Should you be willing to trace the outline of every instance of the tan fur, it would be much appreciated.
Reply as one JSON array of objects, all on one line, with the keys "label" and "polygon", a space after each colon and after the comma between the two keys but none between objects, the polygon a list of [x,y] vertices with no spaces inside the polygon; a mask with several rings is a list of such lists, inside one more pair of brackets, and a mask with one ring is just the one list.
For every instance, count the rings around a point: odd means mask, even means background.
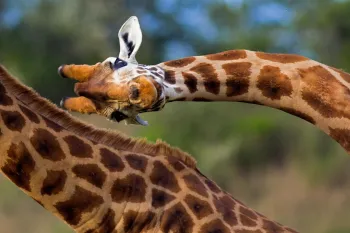
[{"label": "tan fur", "polygon": [[133,81],[138,84],[137,88],[140,90],[140,94],[138,99],[140,107],[144,108],[149,107],[154,103],[157,97],[157,91],[155,87],[146,77],[142,76],[140,76]]},{"label": "tan fur", "polygon": [[99,65],[99,63],[98,63],[94,65],[65,65],[63,66],[61,71],[65,77],[74,79],[80,82],[84,82],[88,80],[92,75],[95,71],[96,67],[100,66]]},{"label": "tan fur", "polygon": [[79,112],[85,114],[85,113],[89,114],[98,112],[97,111],[97,108],[94,102],[91,100],[85,97],[81,96],[82,97],[77,97],[69,98],[64,101],[63,106],[64,108],[70,111],[74,111]]},{"label": "tan fur", "polygon": [[114,148],[118,145],[118,150],[132,151],[139,153],[147,154],[151,156],[157,156],[161,155],[166,156],[176,156],[188,166],[194,168],[196,167],[196,163],[195,159],[185,152],[184,152],[177,148],[172,147],[165,143],[159,140],[154,145],[143,139],[135,139],[113,131],[98,129],[90,125],[73,118],[67,113],[56,106],[49,101],[43,98],[32,89],[27,87],[14,78],[6,71],[4,67],[0,65],[0,81],[6,88],[13,95],[26,106],[42,116],[52,120],[65,129],[88,139]]}]

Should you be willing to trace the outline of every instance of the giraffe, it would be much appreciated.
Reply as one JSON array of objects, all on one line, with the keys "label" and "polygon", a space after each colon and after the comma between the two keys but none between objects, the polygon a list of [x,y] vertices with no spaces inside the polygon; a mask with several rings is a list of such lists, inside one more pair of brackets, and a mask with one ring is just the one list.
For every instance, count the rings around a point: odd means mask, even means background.
[{"label": "giraffe", "polygon": [[[147,125],[139,116],[138,113],[161,110],[167,103],[177,101],[223,101],[242,102],[262,105],[278,109],[294,115],[315,125],[338,142],[346,151],[350,154],[350,74],[302,56],[293,54],[275,54],[245,50],[233,50],[201,56],[193,56],[165,62],[155,65],[143,65],[136,62],[135,55],[142,41],[142,34],[136,17],[132,17],[125,23],[133,26],[126,29],[122,27],[119,33],[121,51],[118,58],[111,57],[93,66],[83,65],[63,65],[58,69],[61,76],[75,79],[79,81],[75,86],[75,92],[79,97],[63,98],[61,105],[68,110],[84,113],[95,113],[117,121],[125,120],[129,123]],[[129,52],[131,57],[125,56]]]},{"label": "giraffe", "polygon": [[4,67],[0,66],[0,172],[46,209],[66,223],[78,233],[139,233],[166,233],[170,232],[195,233],[295,233],[296,231],[271,220],[246,206],[221,189],[212,181],[200,172],[191,156],[162,142],[151,144],[144,140],[131,138],[112,131],[97,129],[74,118],[18,81],[7,72]]}]

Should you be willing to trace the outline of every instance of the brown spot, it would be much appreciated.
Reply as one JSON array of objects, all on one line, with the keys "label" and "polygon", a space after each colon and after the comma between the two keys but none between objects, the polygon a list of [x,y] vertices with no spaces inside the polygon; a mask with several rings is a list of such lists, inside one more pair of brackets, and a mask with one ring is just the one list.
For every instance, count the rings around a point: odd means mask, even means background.
[{"label": "brown spot", "polygon": [[247,57],[246,51],[244,50],[229,50],[231,51],[226,51],[214,54],[207,55],[206,58],[210,60],[232,60],[243,59]]},{"label": "brown spot", "polygon": [[179,192],[180,190],[177,180],[174,174],[168,170],[169,169],[165,167],[164,164],[158,161],[154,161],[154,166],[150,177],[151,181],[154,185],[157,185],[163,187],[172,191],[173,192]]},{"label": "brown spot", "polygon": [[25,125],[25,120],[24,118],[19,112],[15,111],[10,111],[0,110],[2,119],[7,128],[13,131],[16,131],[21,132]]},{"label": "brown spot", "polygon": [[205,186],[198,177],[192,174],[189,174],[183,177],[183,178],[188,188],[189,189],[194,192],[205,197],[208,197],[208,194]]},{"label": "brown spot", "polygon": [[174,196],[163,191],[156,189],[152,189],[152,205],[154,208],[158,208],[162,207],[166,205],[170,202],[174,200],[175,198]]},{"label": "brown spot", "polygon": [[65,159],[65,155],[61,148],[59,143],[53,134],[52,134],[48,131],[44,129],[37,129],[32,133],[34,133],[30,140],[32,144],[35,149],[39,154],[41,156],[45,159],[51,160],[54,161],[59,161]]},{"label": "brown spot", "polygon": [[95,164],[84,164],[80,165],[77,165],[72,168],[73,173],[78,177],[85,180],[99,188],[103,188],[102,187],[106,179],[106,174]]},{"label": "brown spot", "polygon": [[349,153],[350,151],[350,130],[346,129],[336,129],[329,127],[330,132],[329,133],[330,136],[334,139]]},{"label": "brown spot", "polygon": [[[82,219],[82,216],[89,213],[95,209],[103,203],[103,198],[94,193],[83,188],[78,186],[76,186],[74,193],[67,201],[58,202],[55,206],[59,213],[69,225],[78,225]],[[86,215],[87,219],[89,219]]]},{"label": "brown spot", "polygon": [[137,73],[140,74],[147,74],[149,72],[145,70],[137,70]]},{"label": "brown spot", "polygon": [[175,68],[184,67],[190,64],[196,60],[195,57],[188,57],[184,58],[170,61],[164,63],[166,66],[175,67]]},{"label": "brown spot", "polygon": [[26,116],[29,120],[37,124],[41,123],[40,122],[40,120],[36,113],[35,113],[29,109],[21,105],[19,105],[19,107],[21,110]]},{"label": "brown spot", "polygon": [[226,196],[226,198],[218,199],[219,198],[214,198],[214,204],[217,211],[221,214],[224,219],[225,222],[231,226],[234,226],[238,224],[238,220],[236,214],[233,212],[234,208],[234,203],[232,199],[232,203]]},{"label": "brown spot", "polygon": [[253,220],[257,220],[258,218],[257,214],[255,214],[255,212],[248,208],[243,206],[240,206],[240,213],[252,219]]},{"label": "brown spot", "polygon": [[150,71],[158,71],[158,68],[154,67],[149,68]]},{"label": "brown spot", "polygon": [[225,226],[221,220],[217,219],[205,224],[204,224],[201,228],[199,232],[202,233],[230,233],[230,230]]},{"label": "brown spot", "polygon": [[160,220],[160,226],[163,232],[172,232],[190,233],[194,232],[192,231],[194,224],[192,219],[185,209],[181,203],[178,203],[171,208],[164,212],[164,213]]},{"label": "brown spot", "polygon": [[1,92],[0,90],[0,105],[6,106],[10,106],[13,105],[13,100],[6,94],[4,93],[6,92]]},{"label": "brown spot", "polygon": [[61,170],[61,171],[48,170],[47,173],[45,180],[44,179],[43,184],[41,190],[41,195],[55,195],[63,191],[67,179],[67,175],[66,172]]},{"label": "brown spot", "polygon": [[147,166],[147,162],[148,162],[146,158],[145,157],[134,154],[128,154],[130,155],[126,155],[125,158],[128,163],[130,166],[132,168],[136,170],[141,170],[139,171],[145,172]]},{"label": "brown spot", "polygon": [[277,233],[283,233],[285,232],[283,228],[279,225],[276,223],[269,220],[264,219],[263,222],[263,229],[268,232]]},{"label": "brown spot", "polygon": [[311,124],[315,124],[316,123],[314,119],[310,116],[304,113],[294,109],[293,108],[281,107],[282,108],[278,108],[281,110],[288,113],[298,117],[302,119],[311,123]]},{"label": "brown spot", "polygon": [[[163,86],[156,81],[151,77],[151,79],[150,79],[152,83],[156,89],[157,93],[157,97],[159,100],[159,98],[163,92]],[[149,75],[148,77],[150,77]]]},{"label": "brown spot", "polygon": [[197,102],[212,102],[212,100],[206,98],[200,97],[196,97],[192,99],[192,101]]},{"label": "brown spot", "polygon": [[104,216],[101,222],[98,224],[97,229],[97,230],[95,229],[91,230],[91,233],[108,233],[113,232],[114,229],[115,231],[116,224],[114,218],[115,220],[115,214],[113,210],[112,209],[108,209],[108,210]]},{"label": "brown spot", "polygon": [[247,216],[243,214],[240,214],[240,220],[243,226],[246,226],[253,227],[257,226],[257,222],[253,220]]},{"label": "brown spot", "polygon": [[251,63],[247,62],[240,62],[238,63],[231,63],[225,64],[222,66],[226,73],[227,77],[226,84],[227,88],[226,95],[229,97],[241,95],[248,92],[249,86],[249,78],[251,74]]},{"label": "brown spot", "polygon": [[236,204],[236,202],[231,196],[226,194],[226,195],[220,198],[221,202],[226,206],[231,207],[229,208],[234,209]]},{"label": "brown spot", "polygon": [[206,178],[205,183],[212,192],[216,193],[220,193],[221,191],[219,187],[212,181],[208,179],[207,180]]},{"label": "brown spot", "polygon": [[114,183],[111,192],[112,200],[115,202],[120,203],[124,201],[126,201],[134,203],[140,203],[144,201],[145,201],[146,189],[146,184],[144,180],[141,176],[133,174],[131,174],[126,177],[122,179],[117,179]]},{"label": "brown spot", "polygon": [[176,91],[174,92],[178,93],[178,94],[183,92],[183,90],[181,88],[177,87],[173,89]]},{"label": "brown spot", "polygon": [[259,52],[256,52],[257,57],[261,58],[262,59],[271,61],[275,62],[284,63],[294,63],[309,60],[308,58],[299,55],[289,54],[275,54]]},{"label": "brown spot", "polygon": [[19,145],[12,143],[7,153],[7,159],[4,165],[1,169],[6,176],[14,183],[19,187],[30,192],[31,190],[30,186],[31,174],[35,167],[35,162],[31,156],[23,141],[18,144]]},{"label": "brown spot", "polygon": [[124,222],[124,231],[122,232],[131,233],[136,233],[145,232],[155,227],[156,223],[156,217],[154,213],[150,211],[144,212],[142,213],[131,210],[124,214],[123,220],[124,219],[123,224]]},{"label": "brown spot", "polygon": [[118,155],[111,151],[105,148],[101,148],[100,151],[101,158],[101,162],[108,170],[112,172],[121,171],[125,168],[125,166],[121,159]]},{"label": "brown spot", "polygon": [[166,70],[165,73],[165,78],[164,78],[166,82],[171,83],[169,84],[174,84],[176,83],[175,72],[175,71]]},{"label": "brown spot", "polygon": [[347,112],[350,94],[349,90],[342,84],[327,70],[321,66],[316,66],[305,69],[299,69],[299,73],[301,77],[304,84],[301,93],[303,98],[314,110],[318,112],[323,116],[327,118],[331,118],[342,117],[350,118],[350,114],[348,110]]},{"label": "brown spot", "polygon": [[192,211],[193,213],[199,220],[213,213],[213,209],[211,207],[208,202],[201,200],[191,195],[187,195],[184,200],[185,202]]},{"label": "brown spot", "polygon": [[48,128],[49,128],[55,131],[56,132],[61,132],[63,129],[64,128],[51,120],[46,118],[47,117],[43,117],[44,120]]},{"label": "brown spot", "polygon": [[185,165],[182,163],[180,159],[174,156],[169,155],[169,156],[166,157],[169,163],[169,165],[171,165],[174,169],[178,171],[183,171],[181,170],[185,169]]},{"label": "brown spot", "polygon": [[[320,93],[311,92],[303,91],[302,93],[302,97],[314,110],[318,112],[323,116],[327,118],[330,118],[341,117],[342,113],[338,111],[335,107],[335,106],[330,103],[328,103],[323,99],[325,98],[321,96]],[[348,115],[347,118],[349,118]]]},{"label": "brown spot", "polygon": [[184,83],[187,87],[188,88],[190,93],[194,93],[194,92],[198,91],[197,86],[197,78],[192,74],[184,72],[182,72],[182,75],[184,79]]},{"label": "brown spot", "polygon": [[292,93],[292,85],[290,79],[287,75],[281,73],[280,68],[272,66],[267,65],[262,68],[258,77],[257,86],[262,92],[264,96],[273,100],[277,100],[276,99],[280,100],[282,96],[290,96]]},{"label": "brown spot", "polygon": [[206,91],[216,95],[218,95],[220,91],[220,82],[218,78],[217,74],[214,68],[211,64],[205,63],[201,63],[190,69],[190,70],[199,74],[203,77],[203,83],[206,90]]},{"label": "brown spot", "polygon": [[73,135],[70,135],[63,138],[64,140],[67,144],[69,148],[71,155],[80,158],[92,158],[93,156],[93,151],[90,145],[84,142],[84,141]]}]

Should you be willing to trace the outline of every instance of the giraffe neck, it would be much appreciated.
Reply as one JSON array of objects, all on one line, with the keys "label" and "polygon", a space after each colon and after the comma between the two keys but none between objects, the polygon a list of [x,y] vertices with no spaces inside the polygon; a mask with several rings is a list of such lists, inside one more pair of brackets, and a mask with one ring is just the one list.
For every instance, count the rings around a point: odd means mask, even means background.
[{"label": "giraffe neck", "polygon": [[124,201],[114,208],[110,206],[112,198],[107,196],[104,189],[113,189],[114,182],[108,177],[118,178],[112,172],[125,170],[122,160],[123,152],[117,149],[98,145],[94,140],[80,136],[72,130],[67,130],[66,125],[59,124],[54,115],[60,116],[60,111],[52,112],[51,116],[47,115],[49,110],[43,108],[55,108],[46,101],[40,98],[32,91],[11,78],[0,66],[0,127],[1,131],[0,142],[0,165],[2,173],[41,205],[64,221],[78,232],[88,232],[92,229],[105,232],[120,219],[125,209]]},{"label": "giraffe neck", "polygon": [[122,136],[116,133],[99,130],[75,120],[29,89],[15,80],[0,65],[0,169],[2,173],[45,208],[67,223],[78,233],[155,232],[165,233],[170,232],[225,232],[270,233],[275,232],[296,233],[293,230],[270,220],[236,200],[199,172],[193,159],[183,152],[162,143],[150,144]]},{"label": "giraffe neck", "polygon": [[298,55],[278,54],[272,54],[242,50],[233,50],[215,54],[181,59],[158,64],[165,72],[165,94],[169,102],[174,101],[222,101],[245,102],[263,105],[282,110],[301,118],[317,126],[337,141],[350,154],[350,110],[349,106],[350,94],[350,75],[342,71]]},{"label": "giraffe neck", "polygon": [[[147,187],[147,162],[158,154],[165,155],[171,154],[190,167],[195,167],[195,162],[188,155],[161,142],[153,145],[144,142],[131,139],[115,133],[95,129],[75,120],[38,95],[33,91],[16,81],[0,65],[0,168],[2,173],[20,188],[45,208],[53,213],[78,232],[112,232],[112,230],[124,229],[125,225],[119,222],[125,221],[125,216],[132,217],[150,209],[152,204],[145,199]],[[153,212],[147,212],[152,216]]]}]

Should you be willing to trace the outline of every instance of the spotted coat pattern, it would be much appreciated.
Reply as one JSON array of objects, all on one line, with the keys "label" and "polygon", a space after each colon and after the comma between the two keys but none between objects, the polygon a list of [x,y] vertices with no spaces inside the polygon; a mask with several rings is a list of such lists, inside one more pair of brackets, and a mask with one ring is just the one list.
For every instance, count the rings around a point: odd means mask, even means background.
[{"label": "spotted coat pattern", "polygon": [[350,153],[350,126],[350,110],[349,106],[350,92],[350,75],[344,72],[299,55],[285,54],[273,54],[243,50],[233,50],[210,55],[191,57],[162,63],[158,65],[168,73],[172,73],[171,82],[166,82],[165,93],[168,102],[177,101],[233,101],[251,103],[273,107],[294,115],[314,124],[328,134]]},{"label": "spotted coat pattern", "polygon": [[[131,150],[118,149],[118,145],[109,146],[95,138],[81,137],[66,125],[59,124],[44,115],[38,110],[26,104],[24,100],[12,93],[11,78],[5,71],[0,69],[0,132],[1,154],[0,167],[3,174],[47,209],[66,222],[77,232],[83,233],[148,232],[231,233],[236,232],[275,233],[288,233],[296,231],[270,220],[238,201],[222,190],[218,186],[180,158],[175,156],[153,156]],[[242,50],[238,50],[197,57],[191,57],[163,63],[156,66],[147,66],[139,65],[136,71],[139,75],[149,76],[163,89],[162,93],[168,101],[179,100],[210,101],[218,100],[251,102],[275,107],[303,118],[323,129],[349,151],[349,130],[341,119],[347,121],[350,115],[346,107],[349,93],[349,84],[343,77],[347,77],[345,73],[300,56],[258,53]],[[293,101],[300,101],[297,108],[293,105]]]}]

